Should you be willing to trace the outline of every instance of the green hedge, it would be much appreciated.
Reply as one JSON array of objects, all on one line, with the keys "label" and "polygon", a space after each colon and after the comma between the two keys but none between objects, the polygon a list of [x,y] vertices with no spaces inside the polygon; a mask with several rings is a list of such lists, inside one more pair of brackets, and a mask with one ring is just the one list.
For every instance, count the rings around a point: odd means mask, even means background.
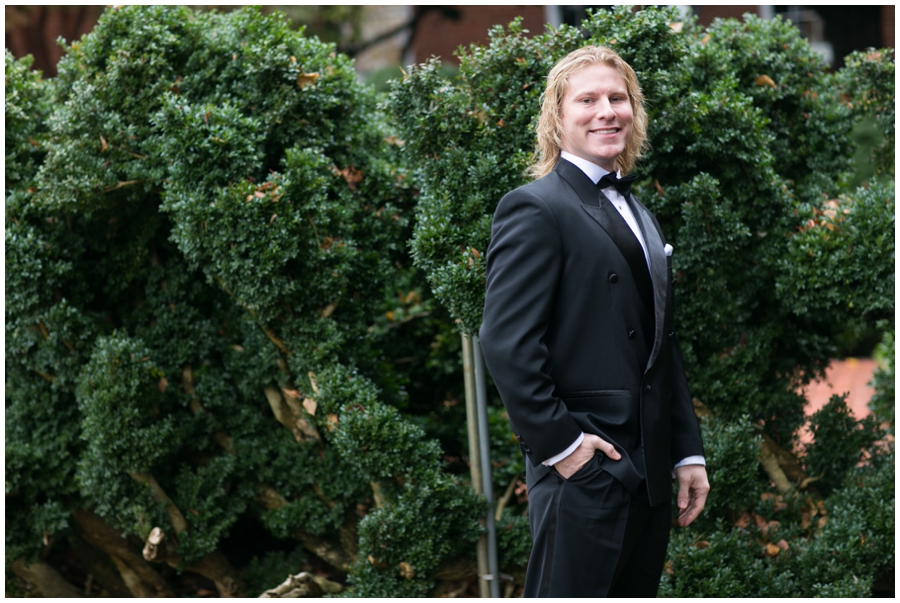
[{"label": "green hedge", "polygon": [[[459,75],[451,78],[436,60],[414,68],[382,98],[358,81],[349,58],[253,7],[224,14],[171,6],[129,6],[107,10],[93,32],[68,46],[56,79],[45,80],[6,54],[6,555],[8,564],[86,542],[118,562],[131,546],[141,594],[171,594],[178,572],[201,572],[224,594],[258,595],[315,554],[355,596],[425,596],[448,579],[469,575],[483,507],[467,485],[458,331],[473,333],[479,327],[492,211],[502,194],[525,182],[542,79],[556,59],[587,41],[612,45],[636,68],[649,102],[651,150],[639,167],[638,194],[659,218],[673,247],[681,338],[693,393],[712,412],[703,422],[713,492],[708,510],[693,528],[674,532],[662,594],[719,596],[860,595],[893,563],[893,452],[875,445],[881,427],[854,421],[838,398],[811,420],[818,442],[804,451],[793,436],[805,420],[800,389],[824,370],[848,324],[886,328],[893,315],[893,51],[856,53],[833,75],[793,27],[781,20],[721,20],[704,29],[670,9],[598,11],[582,25],[529,37],[518,22],[492,29],[489,45],[461,50]],[[498,522],[502,568],[520,579],[530,546],[520,457],[498,397],[492,393],[490,416],[495,492],[505,506]],[[875,120],[886,142],[874,154],[881,183],[850,190],[851,129],[862,120]],[[762,450],[802,453],[791,489],[777,493],[757,460]],[[167,535],[154,564],[140,562],[140,545],[157,526]],[[248,563],[233,542],[249,531],[280,550],[253,551]],[[879,416],[894,404],[885,371],[877,380]],[[892,375],[893,339],[882,354]]]},{"label": "green hedge", "polygon": [[[193,571],[217,558],[219,545],[239,521],[250,521],[276,538],[296,538],[348,575],[354,595],[424,595],[433,585],[439,564],[448,557],[468,557],[479,528],[480,503],[462,481],[444,470],[438,443],[386,401],[405,401],[404,380],[382,346],[389,337],[384,312],[395,307],[398,286],[416,287],[405,247],[413,197],[373,91],[358,83],[351,61],[328,45],[290,29],[283,17],[248,8],[223,15],[175,7],[132,7],[107,10],[91,34],[70,45],[54,81],[42,81],[8,54],[7,151],[7,271],[6,342],[7,559],[37,558],[48,535],[61,539],[85,532],[72,513],[88,508],[120,535],[145,540],[154,526],[166,532],[170,565]],[[240,570],[217,560],[218,564],[240,591]],[[415,569],[413,575],[401,575],[401,561]]]},{"label": "green hedge", "polygon": [[[400,128],[420,192],[412,247],[415,260],[464,333],[475,333],[481,324],[485,263],[492,214],[502,194],[525,183],[544,76],[559,58],[586,43],[612,46],[635,68],[647,100],[650,150],[637,167],[636,195],[656,214],[672,246],[679,332],[692,391],[711,416],[703,421],[712,491],[709,507],[695,526],[674,536],[662,593],[674,596],[805,596],[865,593],[884,566],[862,566],[856,556],[842,555],[829,534],[851,529],[838,501],[852,488],[846,480],[863,456],[886,472],[893,455],[873,443],[884,435],[873,421],[857,423],[839,398],[810,419],[817,442],[804,450],[796,435],[805,424],[803,387],[822,374],[848,326],[878,328],[894,314],[894,187],[889,181],[849,190],[854,148],[850,135],[855,124],[874,115],[885,132],[886,144],[876,151],[881,172],[892,171],[887,148],[893,149],[893,50],[858,52],[834,75],[789,22],[745,15],[743,20],[717,20],[705,29],[674,9],[618,7],[593,13],[579,28],[565,27],[532,37],[518,22],[491,30],[489,44],[461,50],[459,76],[444,77],[438,60],[419,66],[393,85],[389,106]],[[782,555],[753,543],[761,538],[742,518],[771,514],[775,499],[792,510],[779,516],[794,552]],[[784,561],[799,549],[814,551],[802,564],[827,551],[835,573],[828,581],[820,571],[812,581]],[[871,537],[889,518],[884,507],[873,507],[866,521],[854,523],[866,536],[864,550],[884,553]],[[807,496],[830,511],[828,526],[805,528],[802,507]],[[757,459],[770,456],[784,480],[779,491]],[[894,501],[886,480],[874,479],[872,497]],[[507,443],[494,454],[508,463],[516,454]]]}]

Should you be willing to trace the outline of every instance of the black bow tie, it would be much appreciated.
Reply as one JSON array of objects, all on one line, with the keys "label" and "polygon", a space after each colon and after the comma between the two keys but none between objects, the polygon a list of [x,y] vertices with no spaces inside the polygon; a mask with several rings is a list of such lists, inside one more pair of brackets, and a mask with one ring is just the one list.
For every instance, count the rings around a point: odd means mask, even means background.
[{"label": "black bow tie", "polygon": [[600,189],[603,189],[611,186],[615,188],[624,198],[628,199],[630,192],[632,182],[636,179],[636,175],[630,174],[618,179],[614,172],[609,172],[600,179],[597,185]]}]

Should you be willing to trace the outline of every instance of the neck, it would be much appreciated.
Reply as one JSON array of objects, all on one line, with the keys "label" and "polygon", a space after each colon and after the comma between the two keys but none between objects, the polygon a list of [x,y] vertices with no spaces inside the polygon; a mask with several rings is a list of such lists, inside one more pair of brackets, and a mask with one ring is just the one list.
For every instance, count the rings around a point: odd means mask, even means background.
[{"label": "neck", "polygon": [[605,175],[611,171],[595,163],[575,155],[566,151],[562,151],[560,157],[570,162],[576,166],[590,178],[595,184]]}]

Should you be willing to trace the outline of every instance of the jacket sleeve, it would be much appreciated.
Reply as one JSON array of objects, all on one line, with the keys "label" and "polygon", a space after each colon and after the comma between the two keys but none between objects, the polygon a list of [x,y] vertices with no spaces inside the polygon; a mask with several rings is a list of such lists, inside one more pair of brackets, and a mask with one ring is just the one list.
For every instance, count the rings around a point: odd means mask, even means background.
[{"label": "jacket sleeve", "polygon": [[[697,418],[694,412],[692,399],[686,377],[682,354],[677,334],[674,330],[668,338],[670,347],[670,365],[672,384],[671,420],[672,436],[672,460],[675,464],[691,456],[703,456],[704,452]],[[670,283],[668,294],[674,317],[674,289],[670,273]]]},{"label": "jacket sleeve", "polygon": [[[671,443],[670,452],[673,465],[691,456],[704,456],[702,441],[697,418],[694,412],[692,398],[687,381],[680,345],[675,327],[675,293],[671,257],[667,257],[668,288],[666,293],[668,301],[666,324],[668,333],[664,332],[663,335],[669,348],[668,352],[671,399],[670,411]],[[650,214],[653,223],[662,240],[665,241],[665,235],[656,217]]]},{"label": "jacket sleeve", "polygon": [[541,198],[528,190],[517,189],[501,199],[494,217],[491,242],[487,253],[487,279],[483,322],[480,332],[483,355],[509,415],[516,436],[534,466],[562,452],[580,436],[582,430],[570,415],[564,403],[553,395],[555,385],[550,375],[551,359],[545,338],[556,304],[557,285],[562,276],[564,263],[562,234],[551,210]]}]

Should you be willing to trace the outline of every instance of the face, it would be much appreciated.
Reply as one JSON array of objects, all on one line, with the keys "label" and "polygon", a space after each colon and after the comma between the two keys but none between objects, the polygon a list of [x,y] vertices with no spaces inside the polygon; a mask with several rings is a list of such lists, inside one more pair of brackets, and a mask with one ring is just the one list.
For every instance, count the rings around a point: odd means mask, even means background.
[{"label": "face", "polygon": [[569,76],[567,89],[561,104],[561,121],[563,129],[561,149],[598,165],[611,172],[616,171],[616,159],[624,150],[631,137],[633,117],[631,104],[625,81],[614,67],[599,63],[589,66]]}]

